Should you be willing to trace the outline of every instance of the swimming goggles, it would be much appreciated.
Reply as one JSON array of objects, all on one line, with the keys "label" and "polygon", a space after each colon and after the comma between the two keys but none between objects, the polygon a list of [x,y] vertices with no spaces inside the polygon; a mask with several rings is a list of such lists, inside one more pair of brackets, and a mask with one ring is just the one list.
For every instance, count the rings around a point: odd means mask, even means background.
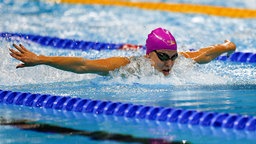
[{"label": "swimming goggles", "polygon": [[178,53],[177,53],[170,57],[168,54],[160,52],[157,52],[155,49],[154,51],[157,55],[160,60],[162,61],[166,61],[170,60],[173,61],[178,57]]}]

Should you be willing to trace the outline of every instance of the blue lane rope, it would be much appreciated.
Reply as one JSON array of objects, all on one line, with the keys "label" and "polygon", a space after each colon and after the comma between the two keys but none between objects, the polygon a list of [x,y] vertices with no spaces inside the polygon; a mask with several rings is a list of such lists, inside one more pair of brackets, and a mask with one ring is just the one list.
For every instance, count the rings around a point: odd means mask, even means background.
[{"label": "blue lane rope", "polygon": [[[4,38],[8,40],[12,40],[12,38],[20,38],[28,40],[39,44],[45,46],[50,46],[55,48],[68,49],[77,50],[81,50],[86,51],[91,49],[98,50],[115,50],[120,49],[120,47],[125,44],[121,44],[107,43],[98,42],[94,42],[78,40],[64,39],[59,38],[55,37],[43,36],[30,34],[14,33],[2,32],[4,33],[0,33],[0,37]],[[247,53],[241,52],[234,52],[229,58],[226,56],[221,56],[217,58],[216,59],[216,60],[227,61],[237,62],[248,63],[256,63],[256,53],[252,53],[246,52]],[[145,45],[141,48],[145,49]]]},{"label": "blue lane rope", "polygon": [[109,115],[132,118],[137,119],[145,119],[154,121],[158,121],[174,123],[178,123],[192,125],[198,125],[208,127],[210,126],[218,128],[223,128],[239,130],[252,131],[256,131],[256,118],[251,116],[244,116],[236,114],[221,113],[213,112],[207,112],[191,110],[185,110],[176,108],[164,107],[159,107],[139,105],[128,103],[115,102],[107,101],[96,100],[77,98],[73,98],[69,96],[59,96],[44,94],[38,94],[17,92],[0,90],[0,103],[26,106],[30,107],[52,109],[66,111],[70,111],[84,113],[89,113]]},{"label": "blue lane rope", "polygon": [[12,40],[14,38],[19,38],[31,41],[39,44],[45,46],[51,46],[51,47],[64,49],[79,50],[86,51],[91,49],[98,50],[110,50],[119,49],[123,44],[106,43],[98,42],[94,42],[78,40],[64,39],[55,37],[43,36],[30,34],[14,33],[2,32],[4,33],[0,33],[0,37],[4,38],[8,40]]}]

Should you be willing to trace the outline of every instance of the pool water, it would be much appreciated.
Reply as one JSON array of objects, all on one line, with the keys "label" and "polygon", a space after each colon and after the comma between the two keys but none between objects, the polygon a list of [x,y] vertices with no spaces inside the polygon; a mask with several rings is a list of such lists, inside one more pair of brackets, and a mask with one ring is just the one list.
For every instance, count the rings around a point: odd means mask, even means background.
[{"label": "pool water", "polygon": [[[152,72],[150,67],[144,66],[144,70],[134,74],[126,73],[124,69],[113,72],[108,76],[100,76],[92,74],[75,74],[58,70],[45,66],[40,66],[22,69],[14,69],[18,62],[9,56],[8,48],[15,42],[19,42],[23,44],[29,49],[39,54],[67,56],[80,56],[93,59],[114,56],[140,56],[144,54],[144,50],[133,51],[113,50],[95,51],[97,50],[82,51],[55,49],[24,40],[12,40],[0,39],[1,72],[0,79],[0,90],[6,90],[86,98],[155,106],[171,107],[197,110],[239,114],[252,116],[256,116],[256,68],[254,63],[247,63],[225,62],[216,60],[208,64],[202,65],[193,64],[190,60],[179,58],[170,77],[165,77],[160,74]],[[255,19],[244,19],[210,16],[199,14],[186,14],[144,10],[126,7],[91,5],[74,5],[50,3],[45,1],[29,2],[25,0],[19,1],[10,1],[0,0],[0,11],[1,15],[0,32],[7,32],[37,34],[47,36],[99,42],[145,44],[146,35],[154,28],[160,26],[170,30],[175,35],[180,51],[198,48],[222,42],[227,38],[236,43],[238,51],[256,53],[255,43],[256,30]],[[0,118],[18,120],[23,119],[36,121],[38,123],[48,124],[91,132],[102,131],[109,133],[129,134],[135,137],[146,138],[159,138],[171,141],[180,141],[185,140],[191,143],[251,143],[255,141],[255,132],[251,132],[207,127],[185,125],[173,123],[167,123],[99,115],[57,111],[0,104]],[[120,143],[112,140],[106,140],[102,141],[92,140],[87,136],[55,134],[30,131],[8,125],[2,125],[0,131],[1,143]],[[239,7],[256,9],[255,2],[248,0],[241,2],[236,1],[230,2],[214,1],[200,2],[204,4]],[[16,138],[12,139],[15,133]]]}]

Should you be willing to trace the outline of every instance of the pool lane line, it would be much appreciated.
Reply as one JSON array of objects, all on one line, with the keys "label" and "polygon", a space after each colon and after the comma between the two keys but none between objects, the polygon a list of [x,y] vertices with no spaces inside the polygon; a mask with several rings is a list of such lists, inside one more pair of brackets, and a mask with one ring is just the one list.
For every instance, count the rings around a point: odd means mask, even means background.
[{"label": "pool lane line", "polygon": [[40,108],[50,109],[62,111],[69,111],[81,113],[91,113],[99,115],[110,115],[120,117],[143,120],[148,120],[158,122],[173,123],[177,123],[187,125],[208,127],[230,129],[237,130],[241,130],[249,132],[256,132],[256,117],[252,116],[236,114],[222,113],[206,111],[202,111],[190,110],[168,107],[161,107],[142,105],[138,105],[130,103],[114,102],[109,101],[95,100],[80,98],[73,98],[69,96],[59,96],[47,94],[28,93],[0,90],[0,103],[12,105],[27,106],[27,107]]},{"label": "pool lane line", "polygon": [[[92,50],[99,50],[97,51],[104,50],[122,50],[122,48],[126,45],[130,45],[128,44],[124,44],[120,43],[118,44],[112,43],[96,42],[80,40],[64,39],[55,37],[43,36],[32,34],[12,33],[4,32],[0,33],[0,37],[4,38],[5,40],[10,41],[20,39],[28,40],[39,44],[43,46],[50,46],[54,48],[61,49],[79,50],[86,51],[94,49]],[[225,61],[237,62],[244,63],[256,63],[256,53],[244,52],[234,52],[230,57],[224,56],[222,55],[216,58],[216,60]],[[131,49],[133,50],[142,49],[146,49],[145,46],[139,45],[138,45],[134,48]]]},{"label": "pool lane line", "polygon": [[225,7],[219,6],[201,5],[195,4],[175,3],[154,2],[133,2],[129,1],[111,0],[59,0],[59,2],[63,3],[76,4],[97,5],[115,6],[130,7],[138,8],[142,9],[151,10],[156,10],[170,12],[188,13],[193,14],[203,14],[207,15],[218,16],[234,18],[256,18],[256,10],[251,9],[237,8]]},{"label": "pool lane line", "polygon": [[0,117],[0,126],[11,126],[24,130],[34,131],[36,132],[45,133],[58,134],[72,136],[81,136],[88,137],[92,140],[99,141],[106,141],[106,140],[118,142],[134,143],[149,144],[188,144],[191,142],[185,141],[168,141],[164,139],[151,138],[135,137],[131,135],[118,133],[111,133],[104,131],[95,131],[91,132],[89,131],[81,130],[65,127],[35,121],[26,119],[8,119],[1,116]]}]

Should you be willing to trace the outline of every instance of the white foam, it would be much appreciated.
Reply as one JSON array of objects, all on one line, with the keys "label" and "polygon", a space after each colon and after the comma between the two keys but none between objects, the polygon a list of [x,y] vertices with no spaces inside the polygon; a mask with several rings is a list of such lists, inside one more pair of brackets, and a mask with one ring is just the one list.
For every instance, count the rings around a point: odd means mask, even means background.
[{"label": "white foam", "polygon": [[[132,84],[138,83],[140,84],[161,85],[171,85],[175,86],[180,85],[213,85],[256,84],[256,70],[255,66],[248,64],[214,61],[204,65],[195,64],[192,60],[181,57],[178,58],[171,72],[170,76],[165,77],[151,66],[150,61],[142,57],[140,57],[133,61],[129,65],[118,70],[116,70],[110,73],[110,79],[101,82],[109,84],[113,83]],[[90,80],[99,76],[95,74],[77,74],[70,72],[63,71],[47,66],[43,65],[32,67],[16,69],[15,67],[19,62],[11,57],[9,54],[8,47],[11,47],[12,42],[7,42],[3,40],[0,46],[0,55],[2,59],[0,66],[1,70],[0,81],[1,85],[16,85],[31,84],[73,81]],[[144,50],[134,51],[124,51],[120,50],[108,51],[91,51],[87,52],[67,50],[58,50],[49,48],[45,48],[33,43],[25,43],[30,50],[39,54],[50,55],[73,56],[79,56],[92,59],[102,58],[114,56],[133,56],[131,55],[143,56]]]}]

